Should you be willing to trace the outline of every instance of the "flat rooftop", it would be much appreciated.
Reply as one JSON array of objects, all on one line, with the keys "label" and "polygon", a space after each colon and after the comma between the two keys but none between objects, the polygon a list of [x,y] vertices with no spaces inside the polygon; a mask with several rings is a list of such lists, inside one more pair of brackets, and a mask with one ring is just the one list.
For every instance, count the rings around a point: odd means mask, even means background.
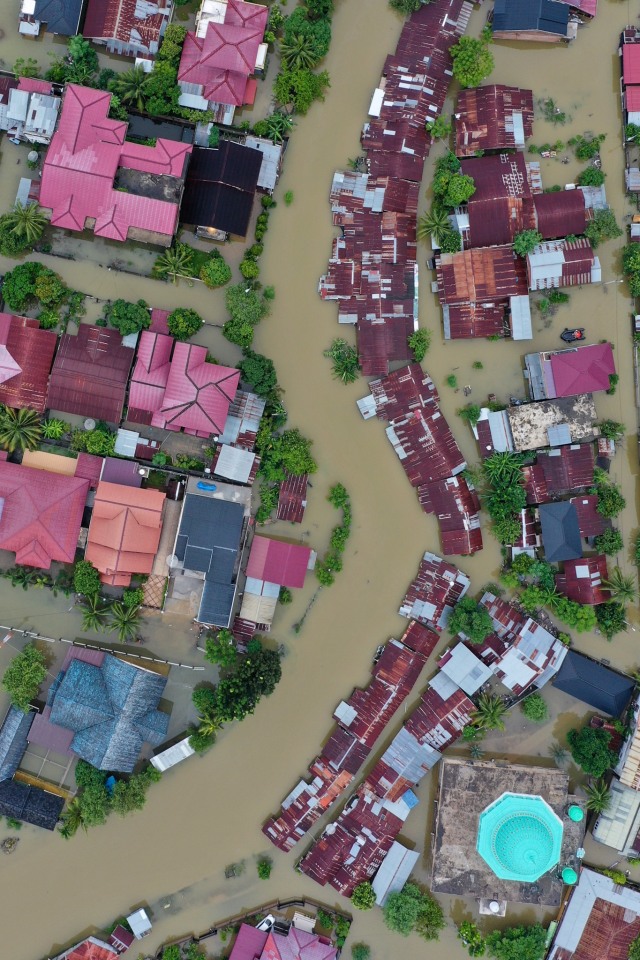
[{"label": "flat rooftop", "polygon": [[595,405],[591,393],[572,397],[555,399],[508,407],[507,414],[516,451],[531,450],[564,444],[591,441],[596,437],[598,432],[594,425],[597,419]]},{"label": "flat rooftop", "polygon": [[480,898],[553,906],[561,904],[563,883],[555,877],[555,867],[532,883],[499,879],[476,850],[479,821],[481,813],[505,792],[541,796],[564,824],[560,864],[577,868],[576,851],[583,843],[585,820],[576,824],[564,815],[568,804],[577,804],[584,809],[584,800],[569,795],[569,776],[556,768],[487,761],[476,761],[452,758],[441,760],[439,794],[432,837],[432,866],[431,889],[434,894],[443,893],[461,897]]}]

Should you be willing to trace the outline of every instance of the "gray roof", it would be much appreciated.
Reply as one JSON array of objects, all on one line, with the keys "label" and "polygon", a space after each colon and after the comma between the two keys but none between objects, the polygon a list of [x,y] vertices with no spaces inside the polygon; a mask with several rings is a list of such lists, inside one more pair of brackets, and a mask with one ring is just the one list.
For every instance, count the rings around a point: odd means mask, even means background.
[{"label": "gray roof", "polygon": [[491,28],[495,31],[512,31],[535,30],[566,36],[569,17],[569,6],[556,0],[495,0],[494,14]]},{"label": "gray roof", "polygon": [[36,0],[35,9],[35,18],[46,23],[47,32],[58,34],[71,37],[77,34],[83,7],[85,0]]},{"label": "gray roof", "polygon": [[628,704],[635,686],[633,680],[602,664],[597,662],[574,650],[569,650],[560,669],[553,682],[556,687],[607,715],[615,717],[619,716]]},{"label": "gray roof", "polygon": [[100,667],[75,658],[62,676],[51,707],[50,722],[75,732],[70,749],[98,769],[113,771],[128,772],[133,770],[144,742],[157,746],[165,739],[170,716],[156,709],[166,684],[166,678],[139,668],[108,654]]},{"label": "gray roof", "polygon": [[32,712],[26,713],[11,705],[0,728],[0,781],[8,779],[14,775],[27,748],[27,736],[35,714]]},{"label": "gray roof", "polygon": [[65,802],[64,798],[40,789],[12,779],[0,782],[0,815],[12,818],[50,830],[54,830],[62,811]]},{"label": "gray roof", "polygon": [[582,543],[576,506],[568,501],[561,501],[552,503],[540,504],[539,511],[543,546],[546,560],[553,563],[582,557]]}]

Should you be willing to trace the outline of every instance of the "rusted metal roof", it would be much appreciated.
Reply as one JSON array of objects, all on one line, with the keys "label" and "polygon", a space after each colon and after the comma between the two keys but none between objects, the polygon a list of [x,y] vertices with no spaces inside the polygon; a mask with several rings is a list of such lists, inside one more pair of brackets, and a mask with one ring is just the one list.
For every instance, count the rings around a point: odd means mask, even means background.
[{"label": "rusted metal roof", "polygon": [[465,237],[465,246],[482,247],[511,243],[518,232],[535,227],[535,217],[527,165],[521,153],[462,159],[460,172],[473,178],[476,190],[467,203],[469,230]]},{"label": "rusted metal roof", "polygon": [[369,385],[371,392],[370,399],[373,404],[377,418],[389,422],[405,417],[410,413],[438,403],[439,396],[432,380],[419,364],[414,362],[402,367],[382,378],[371,381]]},{"label": "rusted metal roof", "polygon": [[280,487],[276,518],[298,524],[302,522],[307,504],[308,475],[294,476],[288,473]]},{"label": "rusted metal roof", "polygon": [[467,250],[452,254],[440,254],[437,264],[438,295],[441,303],[460,305],[507,298],[520,295],[526,295],[528,291],[525,260],[516,256],[511,246],[498,246],[489,248]]},{"label": "rusted metal roof", "polygon": [[410,584],[399,612],[402,616],[417,620],[438,632],[444,628],[454,606],[466,593],[470,585],[469,578],[454,565],[427,551],[421,560],[416,578]]},{"label": "rusted metal roof", "polygon": [[455,125],[456,154],[460,157],[474,155],[478,150],[523,149],[525,140],[532,136],[534,114],[533,95],[531,90],[502,85],[489,85],[461,91],[458,96],[454,115]]},{"label": "rusted metal roof", "polygon": [[484,338],[496,336],[505,336],[508,330],[507,317],[509,299],[505,298],[489,303],[481,303],[453,305],[442,304],[444,336],[445,340],[456,339]]},{"label": "rusted metal roof", "polygon": [[443,553],[447,555],[471,555],[481,549],[483,545],[479,514],[480,502],[474,487],[463,477],[453,477],[423,485],[418,487],[418,498],[425,513],[434,514],[439,524]]},{"label": "rusted metal roof", "polygon": [[602,584],[608,579],[607,560],[603,554],[575,560],[565,561],[563,573],[555,576],[556,589],[571,600],[582,604],[595,605],[611,600],[611,593]]},{"label": "rusted metal roof", "polygon": [[554,495],[563,494],[590,486],[593,482],[594,460],[593,444],[586,443],[567,445],[551,450],[538,452],[535,465],[524,466],[522,470],[528,503],[544,503]]},{"label": "rusted metal roof", "polygon": [[550,193],[535,194],[533,198],[536,220],[536,228],[545,240],[562,238],[572,235],[580,235],[584,233],[587,220],[584,194],[582,190],[564,190]]},{"label": "rusted metal roof", "polygon": [[456,475],[465,468],[466,462],[447,423],[439,408],[434,409],[416,410],[403,418],[398,418],[386,429],[387,435],[412,485],[416,486]]},{"label": "rusted metal roof", "polygon": [[598,496],[594,494],[584,494],[584,495],[573,497],[570,501],[576,509],[578,520],[578,525],[581,536],[585,538],[597,536],[601,534],[610,526],[610,522],[603,517],[597,510],[598,500]]}]

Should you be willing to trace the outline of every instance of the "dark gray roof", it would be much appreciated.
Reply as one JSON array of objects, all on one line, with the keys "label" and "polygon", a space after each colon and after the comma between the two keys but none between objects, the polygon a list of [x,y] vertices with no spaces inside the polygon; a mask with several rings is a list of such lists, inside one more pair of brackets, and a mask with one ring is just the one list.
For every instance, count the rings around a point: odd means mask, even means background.
[{"label": "dark gray roof", "polygon": [[574,650],[569,650],[553,682],[556,687],[609,716],[618,717],[627,706],[635,686],[634,681],[604,665],[597,662]]},{"label": "dark gray roof", "polygon": [[555,34],[566,37],[570,10],[567,4],[553,0],[495,0],[492,27],[494,31],[506,31],[537,30]]},{"label": "dark gray roof", "polygon": [[576,507],[568,501],[561,501],[552,503],[540,504],[539,511],[542,537],[545,559],[549,562],[558,562],[582,557],[582,543]]},{"label": "dark gray roof", "polygon": [[27,748],[27,736],[35,714],[32,712],[26,713],[11,705],[0,728],[0,781],[8,779],[14,775]]},{"label": "dark gray roof", "polygon": [[224,139],[216,149],[194,147],[190,160],[182,202],[180,217],[181,222],[213,228],[244,237],[247,233],[262,162],[261,151]]},{"label": "dark gray roof", "polygon": [[108,654],[100,667],[74,659],[61,679],[51,707],[50,722],[75,732],[70,749],[98,769],[125,772],[132,771],[145,741],[156,747],[165,739],[170,716],[156,709],[166,684],[166,678],[139,668]]},{"label": "dark gray roof", "polygon": [[0,815],[13,818],[49,830],[54,829],[61,814],[65,802],[63,798],[37,787],[31,786],[15,780],[6,780],[0,783]]},{"label": "dark gray roof", "polygon": [[197,621],[226,627],[230,619],[235,589],[235,572],[243,526],[244,510],[242,504],[187,493],[176,544],[176,554],[186,568],[205,574],[205,584]]},{"label": "dark gray roof", "polygon": [[78,34],[79,23],[83,8],[84,0],[36,0],[35,9],[35,18],[45,23],[47,32],[58,34],[71,37]]}]

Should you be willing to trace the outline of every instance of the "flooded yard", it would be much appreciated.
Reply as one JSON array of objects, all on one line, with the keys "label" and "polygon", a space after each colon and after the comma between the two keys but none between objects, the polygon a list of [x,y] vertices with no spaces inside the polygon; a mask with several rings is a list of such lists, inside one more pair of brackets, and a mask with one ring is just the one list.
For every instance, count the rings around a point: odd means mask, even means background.
[{"label": "flooded yard", "polygon": [[[143,946],[149,955],[165,940],[210,927],[214,922],[277,897],[307,895],[336,904],[340,898],[292,870],[306,843],[287,856],[272,848],[259,830],[329,735],[334,705],[367,679],[376,645],[404,630],[396,611],[425,549],[440,552],[436,523],[423,514],[379,422],[364,423],[354,403],[367,392],[364,381],[345,387],[331,379],[329,363],[322,354],[338,330],[335,306],[322,303],[316,292],[334,234],[327,201],[333,170],[359,154],[359,133],[386,54],[395,48],[401,24],[384,0],[366,0],[367,20],[363,31],[362,0],[337,0],[332,49],[327,61],[332,83],[326,101],[297,122],[278,195],[293,190],[293,205],[280,204],[271,217],[260,278],[278,291],[272,314],[258,330],[255,348],[275,358],[291,423],[314,439],[314,454],[319,463],[301,532],[282,522],[268,527],[271,533],[300,538],[322,552],[337,517],[325,499],[331,483],[344,482],[353,500],[354,523],[342,571],[333,587],[322,590],[299,635],[293,629],[317,588],[313,579],[275,619],[273,640],[284,644],[283,678],[275,693],[259,705],[255,716],[224,730],[213,750],[170,771],[151,792],[144,812],[77,836],[71,841],[24,826],[18,851],[1,863],[0,890],[5,948],[13,960],[35,960],[146,902],[154,913],[154,930]],[[439,306],[430,291],[429,248],[420,249],[420,322],[434,332],[425,365],[441,393],[443,410],[470,463],[478,461],[475,440],[455,411],[466,402],[525,395],[521,354],[531,349],[558,348],[564,326],[585,326],[589,343],[611,338],[621,381],[614,396],[597,395],[598,415],[625,422],[627,434],[611,470],[623,487],[628,504],[618,523],[627,545],[637,529],[637,430],[631,350],[631,300],[619,277],[621,239],[600,247],[603,285],[574,291],[549,324],[534,315],[534,343],[443,342]],[[608,199],[622,224],[633,210],[623,191],[617,44],[620,31],[637,13],[635,3],[601,0],[596,22],[584,28],[571,48],[518,44],[493,45],[496,82],[532,87],[536,99],[552,96],[572,120],[561,128],[536,120],[533,142],[564,139],[588,130],[608,135],[601,151]],[[72,287],[104,300],[120,296],[167,309],[189,304],[208,321],[197,338],[223,363],[238,363],[238,353],[219,333],[225,316],[223,291],[209,291],[201,284],[175,286],[108,270],[88,252],[84,261],[40,257]],[[537,729],[515,711],[506,734],[486,743],[486,753],[550,763],[549,746],[585,715],[584,705],[549,689],[555,720]],[[0,621],[55,636],[83,637],[80,616],[67,599],[41,591],[22,592],[0,579]],[[402,942],[385,930],[380,911],[355,918],[351,937],[371,943],[375,960],[466,957],[451,924],[437,945],[425,945],[417,936]],[[185,617],[150,615],[146,622],[149,648],[170,659],[202,664],[191,625]],[[629,630],[609,644],[599,635],[574,636],[575,647],[625,669],[638,666],[636,609],[632,609]],[[425,880],[435,775],[418,789],[421,804],[408,820],[403,836],[425,852],[418,875]],[[486,530],[484,551],[458,563],[471,577],[473,591],[497,577],[501,559],[497,543]],[[0,210],[8,209],[15,196],[21,150],[1,142]],[[16,37],[17,6],[2,0],[0,56],[8,64],[30,46]],[[559,158],[541,161],[544,186],[571,181],[579,167],[561,163]],[[385,746],[411,709],[433,668],[429,667],[382,739]],[[444,898],[445,913],[456,921],[471,917],[473,904]],[[263,853],[274,859],[270,881],[258,881],[254,858]],[[590,843],[587,855],[597,862],[612,862],[611,852]],[[451,372],[472,390],[468,398],[445,385]],[[243,860],[247,867],[243,875],[225,881],[225,866]],[[534,910],[512,908],[507,920],[534,920]],[[422,209],[427,207],[426,189],[439,146],[426,165]],[[473,13],[471,29],[479,33],[487,10]],[[13,650],[0,648],[0,671],[5,669]],[[209,940],[209,955],[220,956],[224,945]],[[35,920],[25,923],[26,910],[37,908]],[[633,571],[626,551],[620,565]]]}]

